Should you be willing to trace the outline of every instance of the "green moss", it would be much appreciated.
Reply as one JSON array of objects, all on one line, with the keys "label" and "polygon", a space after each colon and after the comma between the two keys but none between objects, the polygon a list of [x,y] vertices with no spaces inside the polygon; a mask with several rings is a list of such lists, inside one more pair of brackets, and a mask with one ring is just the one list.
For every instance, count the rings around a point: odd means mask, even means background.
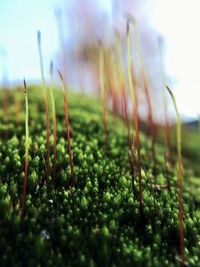
[{"label": "green moss", "polygon": [[[165,147],[161,144],[157,144],[156,148],[157,166],[155,174],[152,169],[151,146],[147,136],[140,132],[143,197],[143,212],[139,207],[139,183],[136,167],[135,174],[134,192],[132,188],[132,180],[129,163],[126,130],[122,121],[108,113],[107,123],[108,131],[108,145],[106,151],[104,145],[104,131],[102,117],[101,103],[82,95],[69,94],[69,114],[71,142],[76,179],[76,185],[72,187],[71,182],[64,114],[62,93],[55,89],[55,96],[57,120],[57,172],[55,181],[51,178],[53,173],[53,125],[51,120],[51,132],[50,145],[51,153],[50,162],[51,174],[49,185],[45,184],[45,158],[46,154],[45,115],[42,97],[38,88],[30,88],[29,93],[30,121],[30,143],[29,166],[27,184],[26,215],[23,221],[19,219],[21,194],[23,187],[25,152],[24,144],[25,136],[24,122],[25,114],[23,89],[20,96],[21,104],[20,121],[15,128],[15,111],[13,104],[9,107],[10,119],[8,126],[9,139],[5,140],[4,133],[7,124],[3,118],[0,125],[0,223],[0,266],[137,266],[180,266],[177,175],[176,166],[170,167],[169,172],[171,187],[171,192],[158,186],[166,184],[164,157]],[[186,262],[191,266],[200,266],[200,200],[197,194],[199,179],[193,171],[189,159],[185,158],[184,163],[187,167],[184,171],[185,186],[183,195],[184,209],[185,246]],[[9,103],[13,103],[14,94],[20,92],[12,90]],[[0,109],[1,118],[4,112]]]}]

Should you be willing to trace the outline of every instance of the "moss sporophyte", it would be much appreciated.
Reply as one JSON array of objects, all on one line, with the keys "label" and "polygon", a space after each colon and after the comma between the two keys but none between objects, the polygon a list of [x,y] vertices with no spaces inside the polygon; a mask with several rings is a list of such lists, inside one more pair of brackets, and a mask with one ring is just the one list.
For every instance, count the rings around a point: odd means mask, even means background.
[{"label": "moss sporophyte", "polygon": [[142,182],[141,171],[140,152],[140,146],[139,129],[138,116],[137,103],[135,97],[135,92],[133,83],[132,79],[131,64],[131,50],[130,31],[130,23],[128,19],[127,24],[127,56],[128,78],[129,86],[131,97],[132,102],[134,110],[134,123],[136,135],[136,139],[137,157],[138,161],[137,163],[138,167],[139,185],[139,197],[140,211],[142,208]]},{"label": "moss sporophyte", "polygon": [[62,89],[64,101],[64,107],[65,117],[66,129],[68,144],[68,152],[70,160],[70,167],[72,183],[74,184],[75,182],[75,176],[73,164],[73,158],[71,148],[70,136],[69,121],[68,106],[67,89],[65,86],[64,80],[62,75],[60,71],[58,71],[59,76],[60,78]]},{"label": "moss sporophyte", "polygon": [[142,51],[140,45],[139,38],[140,40],[140,29],[139,25],[137,21],[133,16],[129,15],[128,14],[128,18],[133,25],[135,29],[134,36],[134,46],[136,50],[139,60],[139,65],[141,73],[142,84],[144,88],[146,101],[148,109],[148,119],[149,125],[152,141],[152,155],[153,167],[155,171],[156,165],[156,161],[155,152],[156,154],[155,147],[155,128],[153,116],[151,99],[150,94],[150,92],[147,80],[144,63],[143,60]]},{"label": "moss sporophyte", "polygon": [[46,162],[46,182],[48,183],[49,176],[50,172],[50,143],[49,145],[50,139],[50,134],[49,117],[49,113],[48,102],[47,97],[45,80],[44,73],[43,61],[41,43],[41,32],[39,31],[38,30],[37,35],[38,48],[39,54],[40,66],[42,83],[43,101],[44,102],[46,118],[46,147],[47,151]]},{"label": "moss sporophyte", "polygon": [[[169,267],[183,266],[200,267],[200,228],[199,167],[194,164],[195,158],[199,158],[199,137],[194,133],[195,143],[182,142],[180,118],[173,92],[167,87],[172,99],[177,117],[176,132],[171,131],[171,135],[176,134],[175,142],[171,144],[173,149],[177,148],[178,170],[169,162],[165,142],[161,136],[153,136],[154,124],[150,100],[148,77],[143,65],[139,42],[135,37],[137,55],[140,59],[140,69],[147,100],[151,119],[151,137],[139,130],[139,111],[140,103],[138,99],[138,78],[133,71],[131,36],[130,25],[134,26],[129,16],[127,23],[125,61],[123,62],[122,38],[116,33],[114,49],[106,48],[104,44],[98,45],[93,57],[93,69],[97,86],[94,91],[101,96],[96,98],[82,94],[75,93],[70,90],[69,80],[58,71],[60,86],[55,89],[53,63],[50,64],[50,91],[45,84],[40,32],[38,32],[38,46],[41,71],[42,87],[27,86],[24,79],[24,94],[21,93],[21,88],[10,90],[6,100],[3,92],[0,93],[0,153],[0,266],[44,266],[48,267],[61,266],[102,266]],[[182,162],[185,166],[184,173],[184,188],[182,169]],[[48,104],[48,95],[51,100]],[[52,116],[48,117],[51,110]],[[43,93],[41,98],[41,88]]]},{"label": "moss sporophyte", "polygon": [[177,107],[176,100],[172,92],[168,86],[166,86],[167,89],[172,99],[174,106],[177,118],[177,146],[178,164],[178,178],[179,200],[179,214],[180,232],[180,248],[182,259],[182,266],[185,266],[185,261],[184,242],[184,235],[183,216],[183,187],[182,166],[182,162],[181,143],[181,122],[179,112]]},{"label": "moss sporophyte", "polygon": [[55,101],[53,89],[54,88],[53,75],[53,63],[51,60],[50,67],[50,73],[51,81],[50,94],[51,98],[52,112],[53,129],[54,143],[54,153],[53,170],[53,179],[55,179],[56,173],[56,168],[57,152],[56,148],[57,140],[57,135],[56,120],[56,116]]},{"label": "moss sporophyte", "polygon": [[26,192],[27,182],[28,166],[29,160],[28,162],[29,152],[29,127],[28,122],[29,114],[28,116],[29,111],[28,106],[28,92],[25,79],[24,80],[24,85],[25,103],[26,110],[25,123],[25,166],[24,177],[23,192],[22,196],[21,213],[21,218],[23,218],[25,213],[26,199]]},{"label": "moss sporophyte", "polygon": [[[6,121],[2,121],[1,125],[0,154],[0,178],[1,182],[0,193],[0,266],[37,266],[40,262],[40,266],[108,266],[112,265],[121,266],[153,266],[157,267],[180,266],[182,260],[180,256],[180,212],[177,208],[180,196],[177,186],[177,169],[168,164],[168,174],[170,178],[170,191],[166,190],[165,164],[163,157],[166,145],[158,143],[156,156],[157,166],[157,173],[155,177],[151,160],[151,147],[148,138],[140,131],[141,154],[142,197],[142,223],[138,196],[139,192],[139,177],[136,169],[133,177],[127,155],[134,157],[134,163],[137,167],[137,157],[133,147],[134,142],[131,134],[131,145],[132,153],[127,143],[127,131],[123,120],[107,111],[108,146],[106,152],[104,141],[104,128],[102,120],[102,108],[101,101],[68,91],[70,107],[68,114],[70,134],[70,145],[73,152],[73,165],[76,176],[76,182],[72,185],[72,180],[65,115],[63,96],[63,91],[53,88],[57,123],[57,143],[56,182],[50,178],[47,187],[44,182],[45,171],[43,156],[46,151],[46,117],[43,108],[43,102],[39,93],[41,88],[29,87],[29,95],[25,92],[25,105],[23,93],[19,94],[20,90],[11,90],[10,95],[10,100],[15,106],[15,93],[18,93],[21,108],[17,128],[9,126],[9,137],[5,142],[4,135]],[[199,266],[200,236],[200,220],[198,195],[192,195],[189,189],[185,188],[181,192],[184,203],[184,247],[185,265],[194,266]],[[50,138],[50,167],[53,172],[54,152],[54,134]],[[196,180],[189,167],[185,171],[186,182]],[[15,122],[15,109],[10,105],[10,116]],[[184,157],[184,164],[192,166],[190,159]],[[132,126],[129,131],[134,132]],[[41,116],[36,116],[39,111]],[[113,128],[113,119],[115,123]]]},{"label": "moss sporophyte", "polygon": [[106,93],[105,89],[104,72],[104,57],[104,52],[101,44],[100,43],[99,54],[99,73],[101,97],[102,104],[103,118],[104,130],[105,148],[107,147],[107,131],[106,114]]}]

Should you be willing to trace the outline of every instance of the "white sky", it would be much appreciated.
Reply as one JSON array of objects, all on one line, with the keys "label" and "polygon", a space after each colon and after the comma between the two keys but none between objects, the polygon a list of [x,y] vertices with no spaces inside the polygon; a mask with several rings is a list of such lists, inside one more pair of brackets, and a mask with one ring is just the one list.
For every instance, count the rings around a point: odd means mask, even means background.
[{"label": "white sky", "polygon": [[[2,62],[1,50],[4,49],[7,51],[7,65],[9,81],[20,80],[24,77],[28,79],[38,79],[40,76],[40,72],[37,45],[37,30],[40,30],[42,34],[43,52],[46,65],[48,66],[50,59],[54,56],[59,44],[58,43],[58,39],[56,26],[54,12],[54,7],[57,1],[49,0],[0,0],[0,16],[1,20],[0,27],[0,63]],[[1,75],[2,64],[0,64],[0,75]]]},{"label": "white sky", "polygon": [[[200,107],[199,103],[200,95],[200,77],[199,73],[200,55],[200,32],[199,28],[200,22],[200,0],[150,0],[151,10],[150,19],[154,28],[158,30],[165,38],[166,46],[165,66],[167,73],[171,75],[173,81],[172,88],[176,96],[179,108],[182,114],[190,117],[194,117],[200,114]],[[30,79],[38,79],[40,75],[36,38],[36,33],[39,28],[41,30],[43,39],[43,52],[47,70],[48,68],[50,59],[56,54],[59,44],[54,13],[54,9],[60,1],[52,0],[0,0],[0,16],[1,20],[0,27],[0,77],[2,72],[2,49],[6,49],[7,53],[7,66],[10,81],[21,80],[24,76]],[[98,0],[104,8],[111,7],[109,0]]]},{"label": "white sky", "polygon": [[153,4],[153,9],[152,20],[156,29],[165,37],[166,45],[166,53],[165,60],[167,73],[171,74],[175,81],[173,86],[179,108],[183,115],[191,117],[197,116],[200,112],[199,98],[200,96],[200,77],[199,73],[200,53],[200,30],[199,32],[200,18],[199,12],[200,10],[200,0],[152,0]]}]

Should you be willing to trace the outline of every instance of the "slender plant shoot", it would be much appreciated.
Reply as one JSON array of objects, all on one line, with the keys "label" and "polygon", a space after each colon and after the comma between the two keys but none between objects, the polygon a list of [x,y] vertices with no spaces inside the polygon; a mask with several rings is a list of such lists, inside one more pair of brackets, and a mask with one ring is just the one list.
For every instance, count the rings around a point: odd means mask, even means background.
[{"label": "slender plant shoot", "polygon": [[24,177],[23,190],[22,199],[21,214],[21,218],[23,218],[25,214],[26,198],[26,192],[27,182],[28,168],[29,160],[28,162],[29,150],[29,129],[28,120],[29,116],[28,105],[28,92],[25,79],[24,80],[24,84],[25,102],[25,106],[26,110],[25,114],[25,168]]},{"label": "slender plant shoot", "polygon": [[47,169],[46,174],[46,182],[48,183],[49,176],[50,170],[50,134],[49,117],[48,101],[47,98],[46,88],[44,74],[43,59],[42,55],[41,42],[41,32],[39,31],[38,30],[37,35],[38,47],[40,63],[41,75],[42,82],[43,100],[45,108],[46,120],[46,147],[47,151],[46,162]]},{"label": "slender plant shoot", "polygon": [[119,82],[120,92],[120,93],[122,97],[122,113],[124,117],[126,123],[128,136],[128,143],[129,151],[131,147],[130,134],[130,126],[128,114],[128,107],[127,94],[125,85],[125,81],[123,69],[122,58],[122,49],[120,41],[120,38],[118,33],[116,33],[115,42],[116,47],[117,65],[117,74]]},{"label": "slender plant shoot", "polygon": [[117,61],[117,74],[119,78],[119,83],[121,87],[120,89],[123,90],[125,89],[124,84],[124,78],[123,67],[122,50],[120,39],[119,33],[116,33],[115,40],[116,51]]},{"label": "slender plant shoot", "polygon": [[166,87],[167,89],[172,99],[172,100],[175,110],[177,118],[177,146],[178,164],[178,179],[179,197],[179,215],[180,233],[180,249],[182,260],[182,266],[185,266],[185,262],[184,245],[184,234],[183,215],[183,199],[182,195],[183,189],[183,185],[182,166],[182,161],[181,142],[181,124],[180,115],[177,107],[176,100],[171,90],[167,85]]},{"label": "slender plant shoot", "polygon": [[116,34],[115,43],[116,47],[117,61],[117,73],[119,81],[120,91],[120,93],[122,97],[122,113],[124,117],[127,129],[128,141],[129,160],[131,172],[132,182],[132,188],[133,196],[135,191],[134,188],[135,173],[134,158],[134,136],[132,133],[132,140],[131,142],[130,131],[130,125],[128,113],[128,107],[127,94],[126,90],[125,85],[122,60],[122,51],[119,34],[117,32]]},{"label": "slender plant shoot", "polygon": [[51,81],[50,94],[52,106],[52,113],[53,127],[54,143],[54,154],[53,171],[53,179],[55,179],[56,173],[56,168],[57,152],[56,148],[57,142],[57,136],[56,119],[56,115],[55,104],[55,100],[53,90],[54,85],[53,80],[53,63],[51,60],[50,67],[50,73]]},{"label": "slender plant shoot", "polygon": [[135,45],[139,59],[140,68],[141,70],[143,83],[146,99],[147,104],[148,108],[148,117],[149,125],[152,141],[152,153],[153,167],[153,171],[155,170],[156,164],[155,144],[155,127],[153,117],[152,106],[149,89],[146,76],[144,64],[143,60],[142,51],[139,42],[140,28],[138,23],[136,19],[133,17],[129,15],[130,19],[130,20],[135,27],[135,36],[134,41],[135,39]]},{"label": "slender plant shoot", "polygon": [[141,171],[140,152],[140,141],[139,134],[138,115],[137,104],[135,96],[135,92],[133,84],[132,76],[131,63],[131,47],[130,34],[129,19],[127,22],[127,51],[128,69],[128,78],[129,86],[132,102],[134,109],[134,120],[136,135],[136,145],[137,149],[138,167],[139,185],[139,196],[140,210],[142,207],[142,180]]},{"label": "slender plant shoot", "polygon": [[70,169],[71,173],[72,183],[75,184],[74,168],[73,165],[73,158],[71,148],[70,136],[69,123],[68,108],[68,104],[67,89],[65,85],[63,77],[60,71],[58,71],[59,76],[60,78],[62,89],[64,100],[64,106],[65,116],[66,128],[68,143],[68,152],[70,160]]},{"label": "slender plant shoot", "polygon": [[[118,85],[116,82],[116,69],[113,67],[114,65],[112,51],[109,50],[108,52],[104,54],[105,70],[104,75],[105,75],[107,79],[106,81],[108,85],[108,87],[112,100],[112,104],[113,112],[115,115],[119,114],[119,98]],[[105,77],[104,80],[105,82]]]},{"label": "slender plant shoot", "polygon": [[106,110],[106,98],[105,89],[104,72],[104,52],[102,47],[100,44],[99,55],[99,70],[100,84],[101,98],[102,102],[103,118],[104,128],[104,132],[105,148],[107,148],[107,128],[106,115],[107,117]]},{"label": "slender plant shoot", "polygon": [[[164,89],[163,94],[163,100],[164,112],[165,128],[165,132],[166,144],[168,149],[167,154],[167,159],[171,165],[173,163],[172,156],[172,152],[170,138],[170,128],[168,115],[167,108],[167,103],[165,91]],[[162,50],[163,46],[162,38],[159,38],[158,41],[159,48],[159,52],[160,56],[159,55],[160,61],[160,66],[162,81],[162,86],[164,87],[166,83],[165,72],[164,74],[163,65],[163,59],[162,54],[163,54]]]},{"label": "slender plant shoot", "polygon": [[134,136],[132,132],[132,138],[130,150],[129,155],[129,157],[131,169],[132,184],[132,188],[133,196],[135,196],[134,184],[135,180],[135,174],[134,159]]}]

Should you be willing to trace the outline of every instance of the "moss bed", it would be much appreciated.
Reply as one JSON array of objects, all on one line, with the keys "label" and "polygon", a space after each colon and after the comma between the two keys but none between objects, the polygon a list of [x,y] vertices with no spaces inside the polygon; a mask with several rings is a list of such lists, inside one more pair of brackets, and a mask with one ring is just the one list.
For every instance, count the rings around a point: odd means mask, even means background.
[{"label": "moss bed", "polygon": [[[0,184],[0,266],[91,266],[147,266],[181,266],[179,237],[177,175],[176,166],[170,168],[169,173],[171,184],[171,192],[154,185],[166,185],[166,178],[164,160],[165,146],[161,144],[156,144],[156,153],[157,167],[154,175],[152,170],[151,145],[150,139],[140,132],[143,197],[143,210],[141,214],[139,207],[138,177],[136,172],[135,177],[134,194],[132,190],[130,167],[128,158],[127,135],[125,124],[119,119],[109,114],[107,119],[108,131],[108,146],[106,152],[104,148],[104,132],[102,118],[101,104],[97,100],[73,93],[69,94],[69,115],[71,139],[76,178],[75,187],[71,186],[71,182],[62,94],[56,89],[57,134],[57,170],[56,181],[50,180],[48,184],[45,183],[45,174],[46,138],[44,106],[39,88],[29,88],[29,119],[30,141],[29,166],[27,185],[26,210],[26,217],[20,221],[20,201],[23,189],[25,150],[24,144],[25,136],[24,121],[25,113],[23,89],[13,90],[9,93],[9,119],[7,124],[3,109],[2,96],[0,102]],[[188,159],[184,159],[188,167],[184,172],[185,183],[183,196],[184,212],[185,252],[187,266],[200,266],[200,202],[199,197],[191,193],[190,180],[199,183],[198,179],[193,177],[192,165]],[[20,103],[19,121],[16,126],[15,115],[15,99],[17,93]],[[50,115],[51,135],[50,141],[51,149],[51,174],[53,167],[53,123]],[[6,129],[8,133],[8,139],[4,138]]]}]

